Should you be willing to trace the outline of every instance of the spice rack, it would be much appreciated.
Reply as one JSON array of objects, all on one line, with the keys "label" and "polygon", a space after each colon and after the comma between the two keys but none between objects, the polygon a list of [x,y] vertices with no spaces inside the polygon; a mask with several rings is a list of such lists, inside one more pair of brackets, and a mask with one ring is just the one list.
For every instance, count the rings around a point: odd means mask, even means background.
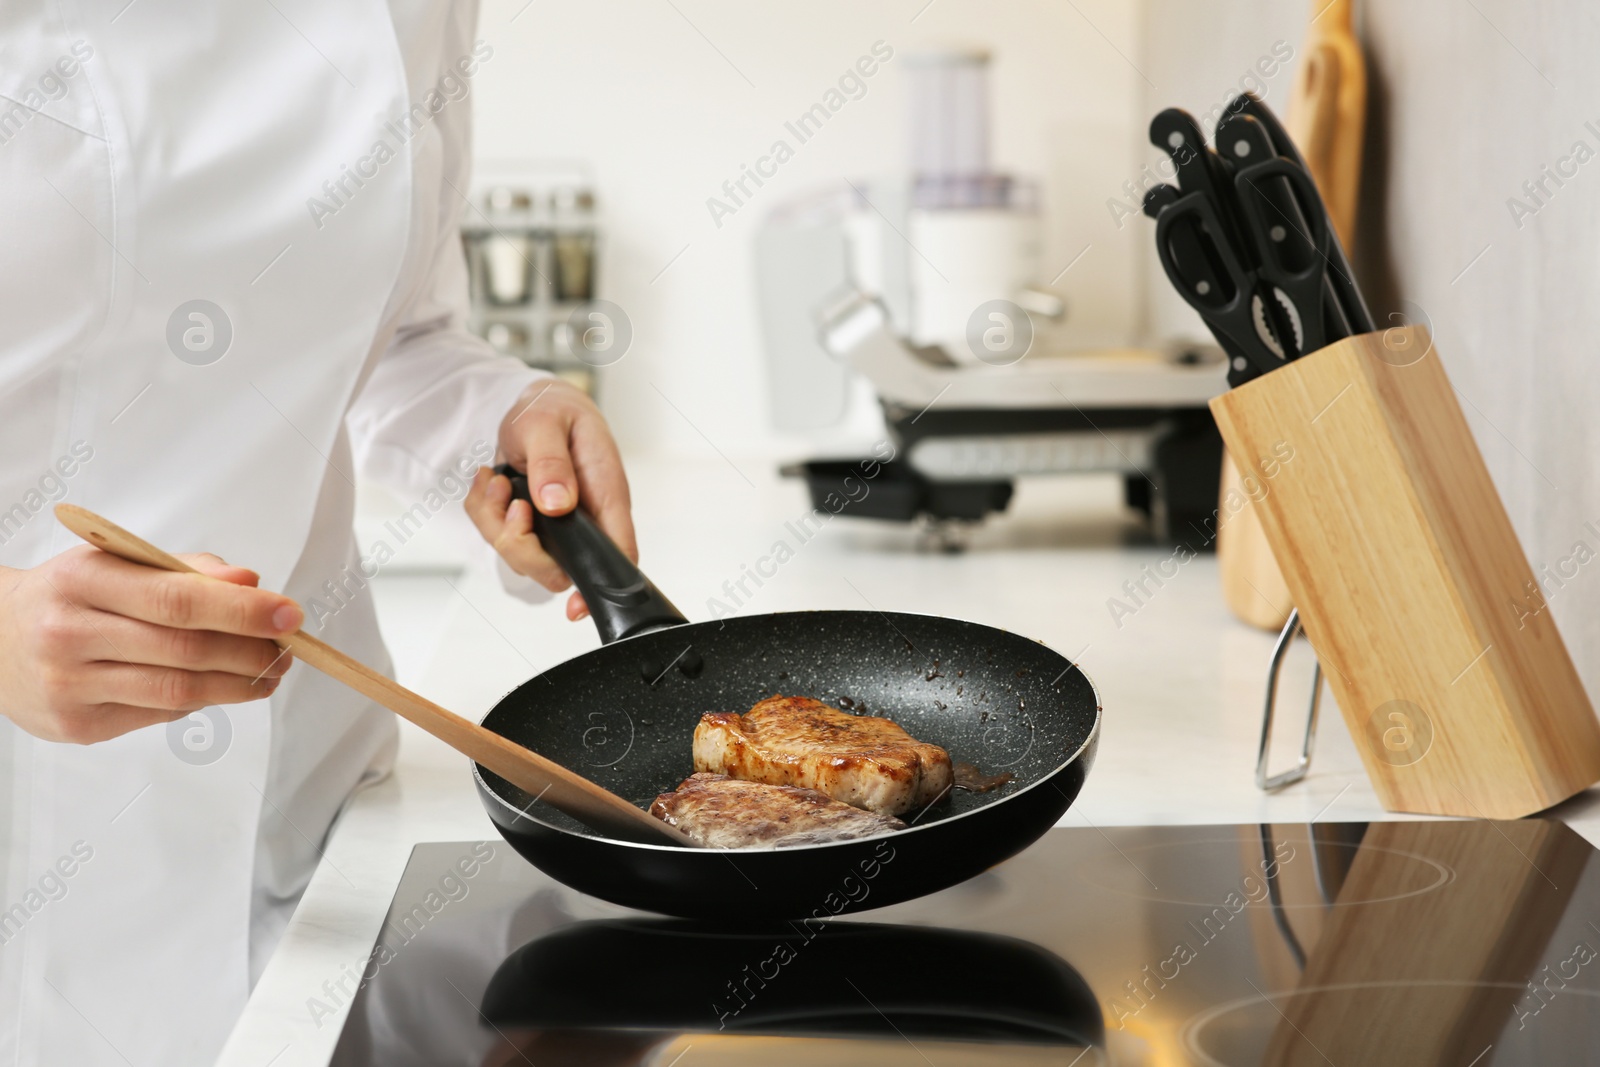
[{"label": "spice rack", "polygon": [[574,323],[596,299],[600,231],[592,180],[582,171],[542,172],[536,169],[496,173],[492,167],[475,185],[461,223],[461,237],[468,268],[470,299],[469,328],[498,350],[530,365],[553,371],[593,394],[597,364],[575,341]]}]

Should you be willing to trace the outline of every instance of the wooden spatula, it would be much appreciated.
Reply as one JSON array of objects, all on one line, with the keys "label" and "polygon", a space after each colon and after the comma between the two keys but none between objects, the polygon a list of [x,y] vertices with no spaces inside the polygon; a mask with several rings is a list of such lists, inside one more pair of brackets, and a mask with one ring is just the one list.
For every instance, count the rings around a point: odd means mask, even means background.
[{"label": "wooden spatula", "polygon": [[[611,792],[564,767],[431,702],[310,635],[299,631],[277,640],[278,645],[292,652],[295,656],[411,722],[524,791],[602,833],[633,841],[698,848],[686,835]],[[199,574],[194,568],[96,514],[76,505],[62,504],[55,508],[56,517],[68,528],[94,546],[129,561],[169,571]]]}]

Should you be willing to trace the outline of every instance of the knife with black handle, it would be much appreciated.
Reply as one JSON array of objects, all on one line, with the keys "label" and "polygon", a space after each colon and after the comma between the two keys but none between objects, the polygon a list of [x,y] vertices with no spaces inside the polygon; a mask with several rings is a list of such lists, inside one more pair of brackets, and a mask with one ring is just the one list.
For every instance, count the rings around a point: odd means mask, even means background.
[{"label": "knife with black handle", "polygon": [[[1343,337],[1375,331],[1375,324],[1336,232],[1332,232],[1328,257],[1330,265],[1328,280],[1346,331]],[[1243,93],[1230,106],[1231,112],[1252,117],[1260,123],[1269,136],[1278,155],[1291,160],[1309,175],[1310,170],[1290,135],[1276,115],[1265,103],[1251,93]],[[1330,331],[1336,328],[1330,323]]]}]

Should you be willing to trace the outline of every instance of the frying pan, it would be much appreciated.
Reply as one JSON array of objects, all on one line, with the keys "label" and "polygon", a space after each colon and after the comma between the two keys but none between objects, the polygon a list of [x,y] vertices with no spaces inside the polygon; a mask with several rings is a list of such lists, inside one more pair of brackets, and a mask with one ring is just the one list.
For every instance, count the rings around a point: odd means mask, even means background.
[{"label": "frying pan", "polygon": [[[501,835],[530,863],[567,886],[620,905],[682,917],[742,922],[825,917],[898,903],[962,882],[1026,848],[1049,829],[1074,801],[1092,764],[1102,713],[1094,686],[1076,665],[1042,644],[992,627],[934,616],[874,611],[806,611],[743,616],[690,624],[585,513],[545,517],[535,510],[535,532],[584,596],[604,646],[553,667],[512,690],[485,717],[482,725],[644,806],[692,773],[691,735],[703,712],[743,711],[772,694],[808,696],[847,710],[885,716],[987,775],[1010,774],[1013,780],[988,793],[956,790],[908,819],[909,828],[876,837],[771,850],[712,850],[607,839],[476,764],[473,771],[480,798]],[[517,498],[528,499],[526,479],[504,466]]]}]

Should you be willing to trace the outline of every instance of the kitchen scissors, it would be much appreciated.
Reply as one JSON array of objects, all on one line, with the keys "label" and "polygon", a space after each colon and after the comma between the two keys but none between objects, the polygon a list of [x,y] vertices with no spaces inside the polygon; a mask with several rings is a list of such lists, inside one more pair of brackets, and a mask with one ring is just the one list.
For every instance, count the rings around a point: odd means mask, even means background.
[{"label": "kitchen scissors", "polygon": [[1217,145],[1234,169],[1233,189],[1259,285],[1253,309],[1257,331],[1269,348],[1288,360],[1325,346],[1331,340],[1324,319],[1331,229],[1313,181],[1303,168],[1276,154],[1269,134],[1257,120],[1246,114],[1227,118],[1217,131]]},{"label": "kitchen scissors", "polygon": [[1216,142],[1221,155],[1208,149],[1192,116],[1175,107],[1157,114],[1150,127],[1150,141],[1172,155],[1180,187],[1156,186],[1145,196],[1144,212],[1157,220],[1157,252],[1169,279],[1206,322],[1230,358],[1229,384],[1235,387],[1345,335],[1350,318],[1331,278],[1343,261],[1313,180],[1296,158],[1281,153],[1272,129],[1250,112],[1265,109],[1249,98],[1218,127]]},{"label": "kitchen scissors", "polygon": [[1162,186],[1172,192],[1156,196],[1165,203],[1158,212],[1156,235],[1159,259],[1171,283],[1206,322],[1230,356],[1229,382],[1233,387],[1283,365],[1285,357],[1280,347],[1276,352],[1256,323],[1259,277],[1240,260],[1235,244],[1217,237],[1224,227],[1212,196],[1198,191],[1180,195],[1169,186]]}]

